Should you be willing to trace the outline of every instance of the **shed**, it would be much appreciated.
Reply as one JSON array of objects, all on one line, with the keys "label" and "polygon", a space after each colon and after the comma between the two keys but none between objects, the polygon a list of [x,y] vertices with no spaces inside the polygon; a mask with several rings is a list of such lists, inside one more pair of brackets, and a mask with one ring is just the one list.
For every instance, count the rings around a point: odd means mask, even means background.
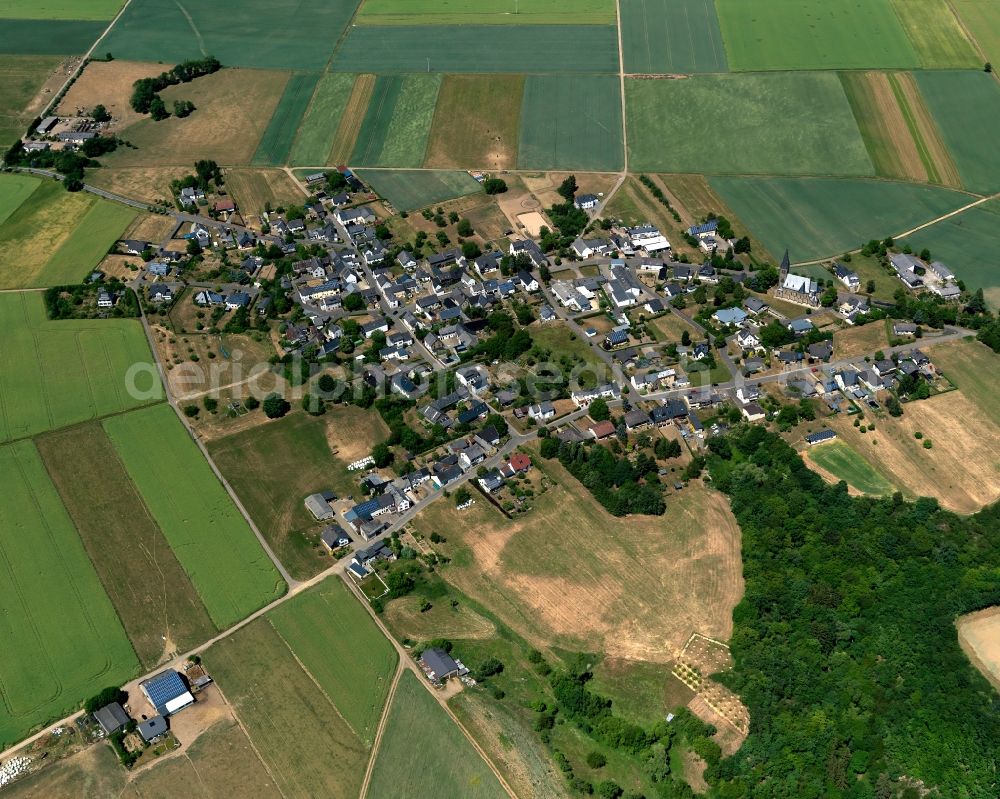
[{"label": "shed", "polygon": [[329,503],[322,494],[317,493],[309,496],[305,499],[304,503],[306,507],[317,520],[326,520],[334,517],[334,513]]},{"label": "shed", "polygon": [[813,445],[830,441],[836,438],[836,434],[832,429],[827,428],[805,436],[805,440],[808,445],[813,446]]}]

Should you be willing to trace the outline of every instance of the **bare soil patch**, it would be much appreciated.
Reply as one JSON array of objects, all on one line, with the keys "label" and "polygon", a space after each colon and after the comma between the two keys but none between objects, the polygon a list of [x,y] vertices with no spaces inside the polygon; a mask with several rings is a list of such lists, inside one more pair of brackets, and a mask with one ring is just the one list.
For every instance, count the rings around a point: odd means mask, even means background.
[{"label": "bare soil patch", "polygon": [[155,77],[169,67],[161,64],[113,60],[109,62],[101,61],[91,61],[68,91],[58,106],[57,113],[61,115],[74,116],[87,115],[98,104],[104,105],[112,117],[110,129],[117,132],[147,116],[133,111],[129,103],[135,81],[148,77]]},{"label": "bare soil patch", "polygon": [[956,623],[960,645],[976,668],[993,684],[996,689],[1000,691],[1000,607],[993,607],[964,616],[958,619]]}]

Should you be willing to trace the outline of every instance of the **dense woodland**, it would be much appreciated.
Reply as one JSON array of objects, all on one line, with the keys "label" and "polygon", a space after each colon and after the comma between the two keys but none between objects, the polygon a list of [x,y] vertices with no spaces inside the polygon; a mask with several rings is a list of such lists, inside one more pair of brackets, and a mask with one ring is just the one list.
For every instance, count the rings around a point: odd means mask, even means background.
[{"label": "dense woodland", "polygon": [[1000,510],[995,506],[967,519],[941,510],[933,499],[904,502],[899,495],[883,500],[849,497],[845,483],[828,487],[785,442],[760,427],[738,428],[709,462],[714,483],[729,495],[742,530],[746,595],[734,612],[735,627],[731,643],[737,667],[719,678],[740,694],[750,710],[751,734],[739,753],[711,769],[712,793],[720,797],[850,797],[858,799],[923,796],[994,798],[1000,795],[996,756],[1000,733],[1000,696],[970,664],[959,646],[954,622],[958,616],[1000,602]]}]

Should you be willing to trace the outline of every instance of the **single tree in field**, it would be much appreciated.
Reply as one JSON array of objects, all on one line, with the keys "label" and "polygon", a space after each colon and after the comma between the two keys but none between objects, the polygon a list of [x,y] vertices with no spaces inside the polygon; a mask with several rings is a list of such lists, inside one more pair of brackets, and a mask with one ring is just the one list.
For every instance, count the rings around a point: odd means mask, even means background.
[{"label": "single tree in field", "polygon": [[570,175],[561,183],[558,189],[558,193],[570,203],[574,198],[578,188],[576,180],[574,175]]},{"label": "single tree in field", "polygon": [[291,409],[289,404],[279,393],[271,393],[265,399],[263,403],[263,410],[268,418],[274,419],[283,417]]}]

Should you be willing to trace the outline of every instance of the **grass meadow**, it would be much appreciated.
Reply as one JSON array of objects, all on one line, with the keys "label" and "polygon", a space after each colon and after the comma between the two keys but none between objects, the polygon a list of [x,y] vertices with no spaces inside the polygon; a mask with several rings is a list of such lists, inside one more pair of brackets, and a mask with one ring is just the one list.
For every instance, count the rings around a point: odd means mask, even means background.
[{"label": "grass meadow", "polygon": [[344,72],[402,73],[425,72],[478,73],[564,73],[568,72],[617,73],[619,67],[616,28],[612,25],[512,25],[508,26],[468,25],[459,26],[439,25],[354,26],[332,57],[330,70]]},{"label": "grass meadow", "polygon": [[0,581],[0,613],[4,640],[0,650],[0,747],[12,744],[36,727],[76,709],[84,699],[107,685],[118,685],[136,674],[140,667],[125,633],[32,442],[24,441],[0,447],[0,471],[4,476],[4,502],[0,504],[0,551],[3,577]]},{"label": "grass meadow", "polygon": [[962,340],[934,346],[929,352],[946,376],[984,415],[1000,427],[1000,403],[996,402],[998,388],[996,375],[997,357],[987,346],[979,342]]},{"label": "grass meadow", "polygon": [[319,79],[319,73],[296,73],[289,78],[282,95],[261,138],[252,160],[253,165],[264,166],[282,165],[287,162],[299,127],[312,98]]},{"label": "grass meadow", "polygon": [[[204,653],[205,664],[228,701],[285,799],[310,799],[319,795],[335,799],[356,799],[367,759],[367,749],[301,665],[266,617],[260,618],[213,646]],[[341,656],[339,652],[327,650],[325,657],[335,659]],[[313,630],[313,634],[321,636],[321,630]]]},{"label": "grass meadow", "polygon": [[365,166],[420,167],[423,163],[441,79],[441,75],[413,74],[379,76],[376,80],[374,91],[359,132],[351,160],[352,165]]},{"label": "grass meadow", "polygon": [[276,630],[305,668],[317,682],[354,732],[368,747],[372,745],[398,660],[396,650],[357,600],[337,578],[331,578],[277,608],[267,616]]},{"label": "grass meadow", "polygon": [[728,70],[727,58],[714,0],[621,0],[621,29],[625,72],[640,74],[657,74],[713,72],[724,72]]},{"label": "grass meadow", "polygon": [[118,59],[175,63],[212,54],[228,67],[248,67],[273,70],[319,71],[326,65],[336,44],[357,8],[357,0],[343,0],[305,5],[298,0],[242,0],[237,14],[229,5],[212,3],[165,3],[160,0],[133,0],[114,27],[98,44],[97,52],[111,52]]},{"label": "grass meadow", "polygon": [[522,75],[499,74],[495,75],[444,75],[438,95],[425,161],[426,167],[454,168],[458,167],[503,170],[514,167],[517,159],[522,101],[525,79]]},{"label": "grass meadow", "polygon": [[1,174],[0,179],[0,231],[2,231],[4,222],[35,192],[42,183],[41,179],[27,175],[19,174]]},{"label": "grass meadow", "polygon": [[196,588],[213,622],[220,628],[227,627],[282,595],[287,588],[257,540],[170,406],[161,404],[147,409],[109,418],[103,422],[105,430],[140,495]]},{"label": "grass meadow", "polygon": [[290,164],[300,166],[318,166],[327,164],[336,132],[343,118],[355,81],[355,76],[344,73],[327,73],[320,77],[315,92],[300,124],[288,158]]},{"label": "grass meadow", "polygon": [[525,89],[521,115],[521,126],[517,164],[519,168],[568,169],[583,169],[595,171],[613,171],[622,169],[624,161],[620,84],[615,76],[529,75],[525,80]]},{"label": "grass meadow", "polygon": [[141,327],[136,320],[70,320],[51,322],[46,319],[41,293],[1,293],[0,298],[0,335],[4,343],[0,350],[0,441],[28,437],[42,432],[137,407],[152,400],[131,396],[126,385],[126,374],[134,364],[149,364],[135,384],[154,399],[162,398],[159,380],[152,370],[152,359]]},{"label": "grass meadow", "polygon": [[[0,55],[0,149],[5,150],[25,132],[32,115],[27,109],[47,80],[54,72],[62,60],[54,56],[12,55]],[[5,192],[0,183],[0,196]],[[4,214],[0,209],[0,222]],[[1,206],[4,199],[0,199]]]},{"label": "grass meadow", "polygon": [[401,677],[380,746],[368,793],[372,797],[393,797],[397,799],[419,799],[431,794],[466,799],[504,799],[508,796],[487,765],[425,687],[411,671],[406,671]]},{"label": "grass meadow", "polygon": [[823,178],[750,178],[721,176],[711,178],[710,185],[735,214],[772,253],[781,254],[788,247],[793,261],[831,257],[861,246],[866,241],[896,234],[962,206],[971,200],[968,195],[949,189],[898,182]]},{"label": "grass meadow", "polygon": [[398,211],[411,211],[456,198],[482,192],[482,186],[465,171],[431,170],[373,170],[359,169],[357,174],[381,196],[388,200]]},{"label": "grass meadow", "polygon": [[130,477],[99,422],[42,435],[35,440],[47,470],[143,666],[150,670],[170,651],[186,651],[212,637],[218,629],[212,623],[199,596]]},{"label": "grass meadow", "polygon": [[973,36],[984,53],[986,58],[994,63],[1000,63],[1000,5],[992,0],[953,0],[952,5],[967,29],[973,32]]},{"label": "grass meadow", "polygon": [[893,8],[891,0],[871,0],[861,3],[850,0],[769,0],[765,4],[742,0],[718,0],[717,6],[730,68],[739,71],[881,68],[908,68],[920,66],[920,61]]},{"label": "grass meadow", "polygon": [[563,24],[568,18],[575,24],[614,25],[616,20],[615,5],[611,0],[450,0],[444,3],[433,0],[365,0],[358,13],[356,25],[518,25]]},{"label": "grass meadow", "polygon": [[309,494],[330,489],[343,498],[360,490],[345,469],[349,461],[336,456],[331,447],[332,431],[339,428],[355,438],[367,438],[365,453],[389,434],[376,413],[344,406],[329,410],[323,417],[313,417],[303,413],[292,413],[281,419],[207,443],[212,457],[285,567],[297,578],[311,577],[330,563],[305,534],[317,524],[302,502]]},{"label": "grass meadow", "polygon": [[886,496],[894,491],[894,486],[848,445],[838,440],[808,448],[806,461],[815,464],[838,479],[842,480],[861,493],[872,496]]},{"label": "grass meadow", "polygon": [[856,175],[873,175],[873,168],[838,77],[831,73],[785,73],[777,74],[695,76],[685,80],[626,80],[627,115],[629,130],[629,167],[637,171],[693,173]]},{"label": "grass meadow", "polygon": [[80,283],[97,266],[137,216],[137,211],[130,207],[98,199],[41,269],[27,286],[48,286]]},{"label": "grass meadow", "polygon": [[970,290],[982,288],[987,299],[994,309],[1000,308],[1000,270],[995,259],[985,254],[996,252],[996,233],[1000,226],[1000,202],[993,200],[914,233],[903,240],[917,251],[928,248],[934,258],[948,264]]},{"label": "grass meadow", "polygon": [[5,17],[0,19],[0,54],[13,55],[77,55],[86,52],[107,26],[103,21],[67,19],[41,19],[7,18],[4,10]]},{"label": "grass meadow", "polygon": [[226,188],[244,214],[260,214],[268,202],[274,207],[303,202],[305,196],[294,180],[285,171],[278,169],[263,169],[238,168],[226,170]]},{"label": "grass meadow", "polygon": [[994,146],[996,130],[1000,130],[1000,88],[994,76],[981,71],[923,71],[915,73],[917,85],[941,132],[943,139],[956,163],[966,189],[986,194],[1000,192],[1000,151]]}]

